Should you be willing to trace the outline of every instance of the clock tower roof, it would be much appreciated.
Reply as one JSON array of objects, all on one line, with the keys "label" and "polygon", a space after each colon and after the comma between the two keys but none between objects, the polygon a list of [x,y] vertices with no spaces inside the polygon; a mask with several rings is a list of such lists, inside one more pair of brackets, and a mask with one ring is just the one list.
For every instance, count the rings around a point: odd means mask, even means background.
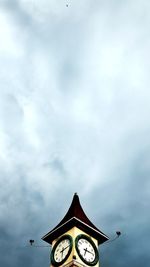
[{"label": "clock tower roof", "polygon": [[42,239],[47,242],[51,244],[53,240],[57,238],[75,226],[79,228],[81,230],[92,236],[96,239],[97,239],[99,244],[100,244],[108,240],[109,238],[94,225],[88,218],[83,210],[82,206],[81,206],[79,198],[77,194],[75,192],[72,202],[68,211],[64,217],[57,226],[52,229],[49,233],[45,235]]}]

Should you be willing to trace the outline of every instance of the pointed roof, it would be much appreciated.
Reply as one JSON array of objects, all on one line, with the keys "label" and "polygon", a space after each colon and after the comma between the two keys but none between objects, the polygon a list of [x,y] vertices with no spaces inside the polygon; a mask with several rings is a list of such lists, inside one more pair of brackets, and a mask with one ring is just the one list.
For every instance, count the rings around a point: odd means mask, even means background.
[{"label": "pointed roof", "polygon": [[88,218],[83,210],[82,206],[81,206],[79,198],[77,194],[75,192],[72,202],[68,211],[64,217],[56,227],[54,228],[47,234],[43,237],[41,238],[45,241],[51,244],[53,240],[57,238],[61,235],[75,226],[82,230],[88,234],[92,236],[96,239],[97,239],[99,244],[100,244],[108,240],[109,238],[94,225]]}]

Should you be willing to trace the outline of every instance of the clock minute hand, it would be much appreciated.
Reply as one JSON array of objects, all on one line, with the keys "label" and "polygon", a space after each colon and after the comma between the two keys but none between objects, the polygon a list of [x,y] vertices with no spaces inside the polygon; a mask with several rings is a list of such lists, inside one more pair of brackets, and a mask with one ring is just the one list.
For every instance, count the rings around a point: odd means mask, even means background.
[{"label": "clock minute hand", "polygon": [[90,253],[90,254],[94,255],[95,254],[90,251],[88,250],[87,249],[86,247],[86,252]]},{"label": "clock minute hand", "polygon": [[63,250],[63,251],[70,246],[69,244],[68,246],[66,246]]}]

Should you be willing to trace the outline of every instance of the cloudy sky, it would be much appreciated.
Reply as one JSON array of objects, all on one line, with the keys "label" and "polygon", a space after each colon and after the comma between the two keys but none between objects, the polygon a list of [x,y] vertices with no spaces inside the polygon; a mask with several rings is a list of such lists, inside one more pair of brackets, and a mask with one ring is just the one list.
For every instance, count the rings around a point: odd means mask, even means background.
[{"label": "cloudy sky", "polygon": [[87,215],[96,226],[113,239],[116,230],[120,230],[122,235],[119,239],[111,243],[102,245],[100,249],[101,267],[149,266],[150,256],[149,248],[150,216],[150,73],[150,1],[146,0],[42,0],[0,0],[0,266],[5,267],[28,266],[45,267],[49,266],[49,248],[30,248],[27,241],[33,237],[36,245],[48,245],[42,241],[41,237],[55,226],[63,217],[69,208],[74,192],[78,192],[82,206]]}]

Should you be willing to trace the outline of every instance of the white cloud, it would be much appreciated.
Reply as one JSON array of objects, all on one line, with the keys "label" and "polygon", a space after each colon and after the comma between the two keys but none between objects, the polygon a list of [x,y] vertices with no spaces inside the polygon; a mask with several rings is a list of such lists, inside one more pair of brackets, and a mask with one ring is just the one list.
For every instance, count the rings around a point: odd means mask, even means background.
[{"label": "white cloud", "polygon": [[[38,31],[33,34],[34,28],[28,31],[28,39],[18,44],[24,52],[20,61],[14,61],[15,68],[6,63],[6,77],[8,72],[12,74],[9,77],[11,84],[10,88],[7,83],[4,88],[14,96],[17,100],[23,113],[22,120],[17,122],[13,138],[26,144],[26,155],[28,150],[33,153],[35,158],[42,150],[43,161],[47,161],[44,155],[52,155],[59,156],[62,160],[71,177],[74,177],[74,165],[78,166],[77,172],[76,176],[83,176],[83,182],[91,184],[91,181],[85,177],[90,177],[89,173],[95,172],[95,183],[99,177],[106,176],[100,174],[107,164],[107,153],[110,157],[109,164],[114,164],[114,160],[112,160],[112,151],[116,150],[114,159],[117,162],[120,156],[120,143],[124,143],[124,139],[128,138],[136,127],[137,132],[141,127],[147,131],[148,115],[148,103],[144,97],[148,99],[149,93],[146,86],[146,81],[148,81],[147,58],[144,49],[146,46],[146,52],[149,42],[148,38],[143,44],[142,37],[144,32],[142,27],[140,32],[136,29],[134,20],[132,20],[132,14],[129,13],[129,24],[124,24],[124,18],[128,11],[120,6],[118,12],[122,27],[115,22],[117,21],[114,17],[112,25],[110,23],[113,13],[109,19],[110,9],[108,13],[104,8],[87,19],[85,23],[82,20],[75,20],[76,14],[72,17],[74,22],[70,21],[70,26],[66,28],[68,33],[63,36],[60,32],[60,27],[65,34],[65,18],[60,15],[63,24],[59,26],[59,31],[51,36],[51,31],[46,43],[40,34],[43,27],[38,21],[37,24]],[[44,1],[41,6],[41,2],[32,1],[30,6],[28,1],[20,1],[20,6],[31,16],[37,16],[36,10],[41,10],[40,17],[47,12],[51,12],[51,8],[54,10],[62,7],[56,1],[55,4]],[[70,56],[68,59],[70,66],[75,66],[78,70],[72,84],[71,82],[67,88],[68,71],[61,74],[66,59],[67,51]],[[10,19],[6,20],[7,15],[4,20],[7,25],[9,38],[11,37],[13,44],[16,37],[16,28],[18,36],[22,36],[21,30],[23,26],[15,26],[14,22],[10,25]],[[71,36],[80,40],[69,41],[65,38],[71,34],[71,26],[78,27],[79,21],[82,22],[82,27],[77,29],[77,34]],[[80,13],[80,19],[90,13],[88,9],[83,10],[85,2],[82,2],[82,13],[84,11],[84,15]],[[18,46],[14,47],[11,43],[10,51],[18,51]],[[90,167],[90,160],[94,157],[94,167]],[[138,106],[145,104],[142,114]],[[62,75],[67,78],[61,83]],[[141,98],[142,89],[146,95]],[[16,144],[15,142],[13,148],[15,154],[16,148]],[[89,1],[87,5],[89,9],[91,3]],[[101,13],[104,9],[106,17]],[[137,40],[142,40],[138,46]],[[74,42],[78,43],[77,47],[74,46]],[[105,180],[101,177],[101,184]],[[144,89],[140,87],[145,83]],[[91,148],[88,147],[92,140]],[[5,40],[7,44],[12,42]],[[72,1],[71,6],[76,4]],[[62,46],[57,44],[61,41]],[[36,30],[36,20],[34,26]],[[142,115],[144,115],[144,123]],[[101,164],[99,163],[103,157]],[[121,20],[121,13],[123,17]]]},{"label": "white cloud", "polygon": [[18,27],[16,26],[15,25],[10,18],[9,14],[7,14],[1,11],[0,14],[0,34],[1,38],[0,47],[0,52],[2,59],[5,55],[5,57],[19,57],[23,55],[23,49],[22,45],[20,41],[20,35],[18,31]]},{"label": "white cloud", "polygon": [[[90,7],[90,1],[86,2],[88,1],[83,0],[79,2],[75,1],[70,1],[64,0],[60,1],[56,0],[57,1],[53,0],[50,1],[44,0],[41,6],[41,1],[33,0],[32,1],[28,0],[22,0],[18,1],[21,8],[31,16],[32,16],[33,20],[34,20],[39,23],[42,23],[46,21],[50,21],[52,18],[55,22],[60,23],[65,19],[69,18],[73,20],[77,20],[81,19],[88,10]],[[76,14],[75,16],[73,15]]]},{"label": "white cloud", "polygon": [[[61,206],[62,202],[57,202],[58,196],[63,201],[65,195],[64,205],[68,206],[66,198],[76,191],[88,200],[92,196],[105,204],[102,210],[103,214],[123,205],[130,218],[131,214],[130,202],[134,202],[138,194],[135,189],[135,198],[130,198],[126,204],[124,191],[135,184],[130,184],[131,172],[142,162],[142,175],[146,176],[148,169],[149,156],[147,151],[149,147],[149,112],[149,83],[149,19],[147,7],[139,1],[135,9],[132,1],[125,4],[117,1],[98,2],[84,1],[70,1],[67,9],[65,1],[21,1],[15,2],[13,9],[9,3],[0,14],[0,32],[2,39],[0,46],[1,67],[0,78],[1,83],[0,94],[0,126],[1,188],[3,188],[2,201],[3,212],[7,205],[4,200],[9,196],[8,205],[10,211],[10,220],[15,221],[15,216],[19,218],[20,232],[23,221],[28,214],[36,216],[42,204],[45,216],[49,213],[49,202],[51,208],[55,202],[59,212],[64,212]],[[8,216],[9,212],[2,213],[3,221]],[[138,158],[142,153],[146,155],[139,163]],[[141,186],[140,177],[137,183],[137,188]],[[43,202],[37,201],[40,194]],[[136,171],[132,179],[136,181]],[[106,194],[113,197],[107,200]],[[47,219],[39,217],[40,222]],[[38,191],[38,198],[34,197]],[[101,189],[105,191],[100,194]],[[16,193],[11,195],[11,191]]]}]

